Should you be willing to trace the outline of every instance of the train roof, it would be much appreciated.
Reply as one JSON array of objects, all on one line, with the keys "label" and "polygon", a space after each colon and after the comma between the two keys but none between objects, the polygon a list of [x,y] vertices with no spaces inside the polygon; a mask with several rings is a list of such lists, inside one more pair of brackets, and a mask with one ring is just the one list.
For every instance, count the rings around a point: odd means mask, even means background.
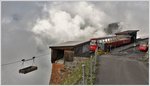
[{"label": "train roof", "polygon": [[91,40],[94,39],[98,40],[99,39],[103,39],[116,37],[116,35],[111,35],[103,37],[91,38]]},{"label": "train roof", "polygon": [[128,31],[124,31],[116,33],[114,34],[118,35],[124,35],[122,34],[126,35],[138,32],[140,30],[126,30]]}]

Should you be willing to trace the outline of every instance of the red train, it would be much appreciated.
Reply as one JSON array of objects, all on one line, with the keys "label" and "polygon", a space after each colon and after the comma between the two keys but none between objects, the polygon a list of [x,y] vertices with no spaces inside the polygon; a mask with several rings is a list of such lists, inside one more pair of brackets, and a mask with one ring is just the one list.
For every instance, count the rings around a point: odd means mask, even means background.
[{"label": "red train", "polygon": [[113,48],[121,46],[127,44],[131,43],[131,36],[124,35],[120,35],[118,36],[107,37],[101,38],[92,38],[90,41],[90,51],[95,52],[96,48],[100,49],[104,51],[109,51]]},{"label": "red train", "polygon": [[148,44],[146,43],[142,43],[138,45],[137,49],[140,51],[147,52],[148,50]]},{"label": "red train", "polygon": [[91,39],[90,42],[90,49],[89,47],[90,51],[94,51],[94,53],[97,47],[97,40],[95,39]]}]

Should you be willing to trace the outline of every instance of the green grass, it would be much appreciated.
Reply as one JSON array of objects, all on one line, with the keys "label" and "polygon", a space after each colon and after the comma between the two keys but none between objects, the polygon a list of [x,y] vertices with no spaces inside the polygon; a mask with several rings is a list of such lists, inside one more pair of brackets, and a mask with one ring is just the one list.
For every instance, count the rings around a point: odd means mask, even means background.
[{"label": "green grass", "polygon": [[[85,64],[85,71],[86,77],[85,75],[86,79],[88,85],[89,84],[93,83],[93,81],[92,79],[92,83],[89,78],[90,78],[90,61],[95,60],[95,58],[91,58],[86,61],[82,62],[78,65],[77,64],[76,68],[74,68],[69,77],[68,75],[61,83],[63,85],[72,85],[77,84],[81,79],[82,81],[82,64]],[[93,75],[93,79],[94,79],[95,79],[95,75]]]},{"label": "green grass", "polygon": [[76,83],[77,83],[77,81],[81,79],[82,75],[82,71],[81,68],[82,70],[82,65],[79,65],[78,67],[73,70],[70,76],[66,77],[66,79],[60,84],[67,85],[72,85]]}]

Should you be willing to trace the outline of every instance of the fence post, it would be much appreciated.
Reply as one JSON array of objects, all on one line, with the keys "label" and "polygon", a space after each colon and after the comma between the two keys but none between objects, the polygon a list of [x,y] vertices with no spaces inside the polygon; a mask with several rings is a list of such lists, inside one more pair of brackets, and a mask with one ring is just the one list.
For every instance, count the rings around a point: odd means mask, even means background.
[{"label": "fence post", "polygon": [[95,68],[94,72],[96,72],[96,68],[97,58],[97,54],[98,48],[96,48],[96,52],[94,57],[95,61],[94,64],[95,66],[94,70]]},{"label": "fence post", "polygon": [[95,73],[96,67],[95,62],[96,61],[92,60],[93,71],[91,72]]},{"label": "fence post", "polygon": [[83,83],[81,84],[85,85],[85,64],[82,64],[82,75]]},{"label": "fence post", "polygon": [[96,71],[96,67],[97,59],[97,55],[94,60],[94,74]]},{"label": "fence post", "polygon": [[[90,63],[90,81],[92,85],[92,74],[93,70],[92,65],[93,67],[92,62],[91,60]],[[92,59],[92,58],[91,57],[91,59]]]}]

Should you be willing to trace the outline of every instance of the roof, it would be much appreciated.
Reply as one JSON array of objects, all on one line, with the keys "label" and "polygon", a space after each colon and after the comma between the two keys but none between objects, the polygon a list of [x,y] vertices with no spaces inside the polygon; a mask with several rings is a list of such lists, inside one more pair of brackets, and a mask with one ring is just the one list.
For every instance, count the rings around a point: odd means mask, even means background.
[{"label": "roof", "polygon": [[128,30],[126,31],[115,33],[117,35],[127,34],[131,34],[139,31],[140,30]]},{"label": "roof", "polygon": [[[61,47],[72,47],[85,43],[90,42],[90,40],[82,40],[84,41],[78,40],[80,41],[67,41],[65,42],[52,45],[49,46],[49,48],[55,48],[58,47],[56,48]],[[103,39],[115,37],[114,35],[110,35],[112,36],[103,37],[95,38],[90,38],[93,39]]]},{"label": "roof", "polygon": [[111,35],[109,36],[102,37],[94,38],[90,38],[93,39],[102,39],[111,38],[115,37],[115,35]]},{"label": "roof", "polygon": [[71,47],[76,46],[80,44],[82,44],[90,41],[88,40],[84,41],[67,41],[65,42],[52,45],[50,45],[50,48],[59,47]]}]

